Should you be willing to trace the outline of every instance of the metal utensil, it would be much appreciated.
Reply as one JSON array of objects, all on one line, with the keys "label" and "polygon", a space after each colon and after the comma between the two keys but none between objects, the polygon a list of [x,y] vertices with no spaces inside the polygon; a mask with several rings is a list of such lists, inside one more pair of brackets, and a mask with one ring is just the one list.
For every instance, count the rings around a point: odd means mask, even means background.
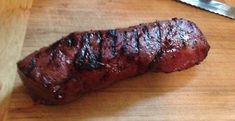
[{"label": "metal utensil", "polygon": [[199,7],[200,8],[211,12],[214,13],[227,17],[232,18],[230,19],[235,19],[235,8],[228,5],[224,3],[219,2],[214,0],[176,0],[196,7]]}]

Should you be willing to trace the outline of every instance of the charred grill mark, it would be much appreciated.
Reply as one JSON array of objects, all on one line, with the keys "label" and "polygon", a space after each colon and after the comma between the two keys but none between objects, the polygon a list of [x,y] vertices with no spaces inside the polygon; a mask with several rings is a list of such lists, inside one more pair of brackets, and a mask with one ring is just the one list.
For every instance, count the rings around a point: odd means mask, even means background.
[{"label": "charred grill mark", "polygon": [[144,26],[143,29],[145,36],[146,34],[146,39],[149,39],[150,37],[150,35],[149,30],[147,26]]},{"label": "charred grill mark", "polygon": [[87,69],[90,69],[97,68],[98,64],[97,66],[97,57],[92,51],[90,48],[90,43],[89,45],[90,41],[90,35],[89,33],[88,39],[86,45],[87,45],[86,50],[87,51],[86,55],[86,59],[88,59],[87,65]]},{"label": "charred grill mark", "polygon": [[166,41],[169,45],[172,41],[171,39],[172,37],[173,28],[174,26],[170,24],[172,23],[170,23],[168,31],[166,35],[166,37],[167,41]]},{"label": "charred grill mark", "polygon": [[75,46],[75,40],[73,34],[74,33],[70,34],[66,39],[66,42],[69,47]]},{"label": "charred grill mark", "polygon": [[[41,49],[19,62],[18,66],[20,75],[22,71],[24,77],[21,76],[22,80],[31,91],[33,98],[45,104],[62,104],[70,102],[74,99],[76,95],[80,95],[89,91],[106,87],[115,81],[131,77],[142,73],[150,69],[157,72],[171,72],[186,69],[201,62],[207,55],[209,48],[209,46],[204,37],[204,35],[200,35],[200,30],[197,30],[196,25],[193,29],[191,34],[187,32],[191,32],[188,21],[183,21],[182,25],[177,18],[177,23],[170,21],[162,21],[154,23],[144,24],[140,26],[133,26],[128,28],[118,29],[116,31],[116,38],[114,38],[116,47],[117,54],[114,58],[111,52],[111,36],[109,36],[109,30],[82,32],[77,32],[73,33],[73,36],[62,38],[58,43],[56,42],[54,46],[51,46]],[[166,36],[171,27],[169,27],[170,23],[174,27],[172,32],[173,38],[168,37],[172,40],[171,44],[180,48],[167,52],[168,46],[164,46],[163,42],[168,40]],[[183,43],[179,40],[181,31],[191,35],[188,36],[188,44],[186,49],[182,50],[182,46],[177,46]],[[47,66],[49,56],[53,49],[55,58],[49,66]],[[119,55],[121,46],[126,52]],[[100,67],[102,60],[104,63],[104,68],[96,68]],[[148,44],[144,41],[150,41],[149,49],[146,49]],[[199,43],[192,49],[194,41]],[[74,41],[71,39],[74,39],[76,44],[73,47]],[[61,69],[57,72],[55,72],[56,69]],[[66,39],[70,37],[70,41]],[[136,50],[140,52],[136,54]],[[56,68],[58,64],[60,68]],[[178,23],[179,28],[176,27]],[[24,74],[26,71],[28,75]],[[148,26],[145,29],[144,26]]]},{"label": "charred grill mark", "polygon": [[173,33],[172,35],[174,28],[174,26],[172,22],[168,22],[167,25],[166,30],[162,30],[160,31],[164,31],[167,33],[162,32],[162,35],[163,39],[162,37],[161,47],[161,51],[164,52],[170,49],[172,49],[173,45],[172,47],[172,43],[173,39],[172,41],[173,35]]},{"label": "charred grill mark", "polygon": [[161,35],[160,26],[158,22],[155,22],[154,25],[153,29],[154,33],[153,31],[154,36],[153,34],[154,40],[155,38],[158,43],[162,42],[161,41]]},{"label": "charred grill mark", "polygon": [[181,29],[180,24],[182,24],[178,22],[176,18],[173,18],[172,21],[173,21],[177,24],[175,24],[175,28],[177,29],[179,36],[178,34],[180,41],[181,39],[182,45],[182,47],[185,48],[187,47],[187,39],[185,39],[185,37],[187,33],[183,30]]},{"label": "charred grill mark", "polygon": [[145,41],[147,45],[147,49],[150,45],[150,34],[147,26],[145,26],[143,27],[144,37],[144,41]]},{"label": "charred grill mark", "polygon": [[160,60],[158,59],[162,56],[163,52],[163,48],[162,45],[163,39],[166,39],[161,37],[164,37],[162,35],[161,26],[159,22],[156,22],[155,25],[154,39],[156,39],[159,44],[159,47],[161,48],[157,49],[156,48],[156,53],[155,58],[154,58],[149,66],[149,70],[150,69],[156,68],[156,63]]},{"label": "charred grill mark", "polygon": [[127,40],[127,31],[124,31],[123,36],[123,48],[122,46],[123,53],[126,53],[127,49],[127,44],[126,46]]},{"label": "charred grill mark", "polygon": [[162,48],[162,43],[163,39],[162,41],[162,35],[160,25],[159,21],[158,23],[157,21],[158,33],[156,36],[160,35],[159,36],[159,41],[160,45],[159,43],[160,47],[160,48],[157,52],[157,56],[155,57],[160,57],[162,54],[163,53]]},{"label": "charred grill mark", "polygon": [[159,40],[161,43],[162,40],[162,36],[160,26],[159,22],[158,24],[157,22],[159,36]]},{"label": "charred grill mark", "polygon": [[173,39],[174,35],[175,37],[174,33],[176,28],[175,29],[175,25],[176,21],[172,20],[174,21],[170,22],[169,29],[167,33],[167,41],[164,41],[165,45],[167,45],[167,48],[165,49],[170,50],[174,48],[174,45],[172,44],[174,40]]},{"label": "charred grill mark", "polygon": [[133,30],[133,34],[135,42],[135,49],[136,53],[139,53],[139,43],[138,32],[136,28]]},{"label": "charred grill mark", "polygon": [[82,38],[84,48],[86,49],[89,48],[90,34],[91,33],[85,32]]},{"label": "charred grill mark", "polygon": [[98,51],[100,51],[98,57],[96,57],[92,51],[90,49],[90,33],[85,32],[82,38],[82,40],[83,46],[81,50],[76,55],[75,61],[75,65],[78,70],[82,70],[84,69],[89,70],[101,67],[101,66],[105,66],[103,64],[98,61],[101,59],[101,35],[99,39],[99,35],[97,41],[99,42],[99,46],[100,50]]},{"label": "charred grill mark", "polygon": [[117,40],[116,30],[110,30],[108,35],[111,37],[111,51],[113,56],[116,56],[117,52],[116,54],[116,38]]},{"label": "charred grill mark", "polygon": [[85,32],[82,37],[82,43],[83,45],[80,51],[80,52],[77,53],[75,61],[75,66],[76,64],[77,69],[85,69],[87,66],[86,61],[87,53],[89,45],[89,39],[90,41],[89,37],[90,38],[88,33],[86,32]]},{"label": "charred grill mark", "polygon": [[30,76],[31,71],[36,67],[36,60],[35,56],[33,56],[31,62],[25,67],[27,68],[23,70],[25,71],[23,71],[25,75]]},{"label": "charred grill mark", "polygon": [[98,54],[99,52],[97,60],[100,62],[101,62],[102,58],[102,41],[103,43],[102,38],[102,34],[99,30],[97,33],[97,41],[99,48]]},{"label": "charred grill mark", "polygon": [[[92,52],[90,49],[90,45],[88,48],[87,46],[88,54],[88,62],[89,60],[88,65],[88,67],[87,65],[88,69],[90,69],[99,68],[105,66],[103,65],[105,64],[101,63],[102,57],[102,51],[101,53],[102,49],[102,33],[99,31],[97,34],[97,43],[99,48],[98,55],[96,55],[93,53]],[[90,40],[90,37],[89,38]]]}]

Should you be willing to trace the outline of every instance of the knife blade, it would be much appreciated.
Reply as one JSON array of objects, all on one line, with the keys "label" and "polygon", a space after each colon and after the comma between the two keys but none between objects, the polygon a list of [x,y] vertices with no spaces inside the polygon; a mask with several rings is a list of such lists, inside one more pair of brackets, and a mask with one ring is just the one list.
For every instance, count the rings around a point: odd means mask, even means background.
[{"label": "knife blade", "polygon": [[177,1],[187,4],[203,9],[208,11],[214,13],[227,17],[233,19],[235,19],[235,8],[223,3],[213,0],[177,0]]}]

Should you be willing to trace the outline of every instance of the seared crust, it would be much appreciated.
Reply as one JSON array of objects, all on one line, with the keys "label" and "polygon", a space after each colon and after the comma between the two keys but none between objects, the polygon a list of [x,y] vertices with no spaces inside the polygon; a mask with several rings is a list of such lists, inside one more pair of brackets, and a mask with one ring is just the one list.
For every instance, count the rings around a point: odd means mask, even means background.
[{"label": "seared crust", "polygon": [[203,34],[194,23],[184,19],[178,19],[174,18],[171,20],[160,21],[144,24],[123,29],[106,30],[100,31],[78,32],[72,33],[51,45],[34,52],[22,60],[18,62],[18,71],[25,85],[30,91],[29,91],[34,100],[44,104],[63,104],[76,99],[77,95],[81,95],[89,91],[106,87],[114,82],[141,74],[149,70],[160,72],[168,72],[179,71],[191,67],[196,64],[198,64],[206,57],[209,50],[209,46]]}]

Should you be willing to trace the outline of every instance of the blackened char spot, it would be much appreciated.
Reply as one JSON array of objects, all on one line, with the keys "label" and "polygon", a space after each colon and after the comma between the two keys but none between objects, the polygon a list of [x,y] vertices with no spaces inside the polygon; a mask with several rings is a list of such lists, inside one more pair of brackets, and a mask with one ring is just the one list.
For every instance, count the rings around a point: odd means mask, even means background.
[{"label": "blackened char spot", "polygon": [[179,20],[175,17],[171,19],[174,21],[176,21]]},{"label": "blackened char spot", "polygon": [[75,61],[75,65],[78,70],[84,70],[82,69],[89,70],[94,69],[102,66],[104,65],[100,63],[97,58],[91,50],[90,47],[90,34],[86,32],[85,34],[84,32],[82,39],[83,45],[81,49],[76,55]]},{"label": "blackened char spot", "polygon": [[157,53],[157,56],[155,57],[161,57],[163,53],[164,52],[160,49]]},{"label": "blackened char spot", "polygon": [[31,62],[27,65],[26,66],[25,68],[27,68],[23,70],[23,73],[28,76],[30,76],[31,71],[36,67],[36,60],[35,56],[33,56]]},{"label": "blackened char spot", "polygon": [[116,54],[116,38],[117,40],[116,30],[110,30],[108,35],[111,37],[111,51],[113,56],[116,56],[117,52]]},{"label": "blackened char spot", "polygon": [[186,48],[187,46],[186,42],[183,40],[182,42],[183,48]]},{"label": "blackened char spot", "polygon": [[75,41],[73,33],[69,34],[71,35],[68,35],[67,39],[66,37],[66,42],[69,47],[75,46]]}]

